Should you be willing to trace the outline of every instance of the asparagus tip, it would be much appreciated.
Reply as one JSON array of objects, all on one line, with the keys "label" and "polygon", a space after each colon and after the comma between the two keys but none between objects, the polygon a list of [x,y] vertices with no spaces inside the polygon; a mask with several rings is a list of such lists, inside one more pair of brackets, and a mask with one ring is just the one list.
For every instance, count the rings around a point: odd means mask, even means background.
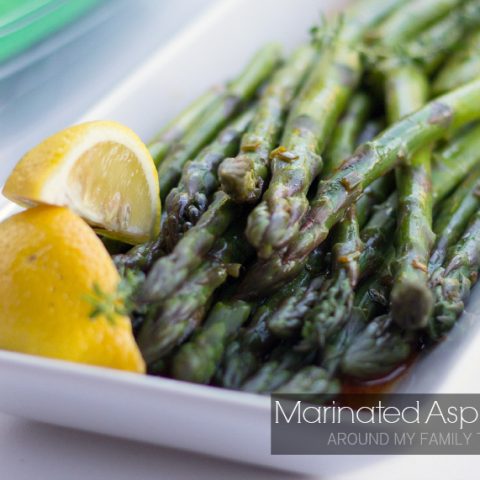
[{"label": "asparagus tip", "polygon": [[262,187],[257,184],[258,179],[255,178],[253,160],[249,157],[245,155],[240,155],[234,158],[226,158],[221,164],[219,168],[219,174],[223,190],[229,194],[234,201],[241,203],[255,201],[260,193]]},{"label": "asparagus tip", "polygon": [[401,327],[407,330],[416,330],[426,327],[433,309],[433,297],[429,288],[425,285],[414,282],[406,281],[396,285],[393,289],[391,295],[391,302],[392,316],[395,322]]}]

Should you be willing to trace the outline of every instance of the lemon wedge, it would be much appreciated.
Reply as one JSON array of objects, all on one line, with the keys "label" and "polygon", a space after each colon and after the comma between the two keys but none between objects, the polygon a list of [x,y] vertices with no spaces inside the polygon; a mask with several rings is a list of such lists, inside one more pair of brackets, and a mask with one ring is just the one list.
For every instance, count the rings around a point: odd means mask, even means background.
[{"label": "lemon wedge", "polygon": [[113,238],[134,244],[144,242],[158,235],[160,227],[160,202],[158,176],[157,171],[149,151],[140,139],[131,129],[113,121],[94,121],[74,126],[54,134],[32,149],[20,160],[7,180],[3,192],[6,197],[18,204],[28,207],[44,204],[60,206],[67,206],[100,232]]},{"label": "lemon wedge", "polygon": [[38,206],[12,216],[0,223],[0,297],[1,301],[0,318],[0,348],[8,350],[141,373],[145,372],[145,365],[133,336],[130,318],[115,311],[109,316],[103,314],[93,317],[90,298],[98,288],[109,297],[115,294],[120,280],[119,275],[106,249],[90,227],[80,218],[67,208],[51,206]]}]

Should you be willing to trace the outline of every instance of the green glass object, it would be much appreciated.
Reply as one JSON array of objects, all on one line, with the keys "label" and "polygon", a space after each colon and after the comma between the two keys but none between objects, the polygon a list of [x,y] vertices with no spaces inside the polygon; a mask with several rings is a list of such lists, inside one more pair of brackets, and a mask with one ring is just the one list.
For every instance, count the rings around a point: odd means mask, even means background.
[{"label": "green glass object", "polygon": [[4,62],[46,38],[75,20],[93,7],[100,4],[103,0],[0,0],[0,63]]}]

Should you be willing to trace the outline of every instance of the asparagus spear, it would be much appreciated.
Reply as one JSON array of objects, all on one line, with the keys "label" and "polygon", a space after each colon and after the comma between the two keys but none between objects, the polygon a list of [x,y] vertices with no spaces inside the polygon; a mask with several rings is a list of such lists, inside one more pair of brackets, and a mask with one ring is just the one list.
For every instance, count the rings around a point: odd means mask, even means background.
[{"label": "asparagus spear", "polygon": [[348,207],[358,199],[365,187],[390,170],[401,160],[418,149],[430,144],[443,136],[480,117],[480,110],[476,107],[480,99],[480,80],[477,80],[431,102],[424,107],[394,124],[373,140],[359,147],[353,156],[345,160],[340,170],[331,177],[319,183],[319,189],[311,204],[311,208],[304,221],[301,229],[289,244],[285,252],[278,252],[266,261],[261,260],[251,267],[243,282],[242,295],[247,296],[261,295],[280,285],[299,272],[309,253],[325,239],[329,231],[341,218]]},{"label": "asparagus spear", "polygon": [[229,275],[238,276],[240,266],[248,257],[250,252],[243,237],[237,227],[229,230],[223,239],[219,239],[207,258],[189,277],[177,291],[163,302],[157,304],[142,326],[137,339],[140,348],[145,359],[148,364],[153,363],[164,357],[185,340],[202,321],[215,290],[224,283]]},{"label": "asparagus spear", "polygon": [[423,30],[428,27],[464,2],[464,0],[424,0],[420,1],[409,1],[405,8],[399,9],[386,19],[370,37],[378,41],[379,40],[385,45],[397,45],[406,40],[410,39]]},{"label": "asparagus spear", "polygon": [[480,49],[480,30],[477,30],[468,37],[465,44],[461,44],[456,52],[440,71],[435,80],[433,86],[434,93],[439,94],[449,91],[474,79],[480,76],[480,61],[478,53]]},{"label": "asparagus spear", "polygon": [[311,359],[307,358],[303,353],[293,350],[290,345],[279,345],[272,353],[270,358],[261,366],[259,370],[250,377],[241,387],[241,389],[248,392],[263,393],[269,393],[275,390],[292,378],[296,371]]},{"label": "asparagus spear", "polygon": [[155,239],[145,243],[137,245],[132,248],[127,252],[123,254],[118,254],[113,256],[114,262],[119,272],[123,272],[127,270],[138,270],[147,271],[156,260],[165,254],[163,246],[163,236],[161,235]]},{"label": "asparagus spear", "polygon": [[176,294],[165,302],[148,317],[141,328],[137,339],[140,349],[145,360],[148,364],[156,362],[171,352],[173,348],[182,343],[192,332],[196,326],[200,324],[207,310],[209,301],[215,289],[224,283],[228,274],[225,265],[217,263],[205,262],[176,293]]},{"label": "asparagus spear", "polygon": [[458,187],[453,194],[444,201],[436,217],[434,224],[434,231],[437,235],[437,239],[429,261],[429,271],[431,272],[442,265],[446,257],[447,251],[459,238],[463,232],[468,222],[473,215],[480,207],[480,166],[477,165],[471,173]]},{"label": "asparagus spear", "polygon": [[300,394],[298,393],[309,395],[318,394],[335,395],[340,393],[341,389],[341,383],[336,379],[332,379],[328,372],[322,368],[312,365],[303,368],[296,373],[291,379],[282,385],[276,390],[275,394]]},{"label": "asparagus spear", "polygon": [[[301,274],[267,299],[256,311],[250,323],[244,331],[227,347],[221,368],[217,373],[216,382],[228,388],[239,388],[246,378],[258,369],[264,355],[279,342],[268,326],[271,317],[284,302],[293,297],[298,297],[298,291],[303,289],[304,281]],[[321,266],[321,259],[323,255],[320,249],[312,253],[305,268],[307,276],[316,274]]]},{"label": "asparagus spear", "polygon": [[466,175],[470,173],[471,169],[480,162],[480,124],[477,124],[463,131],[455,137],[439,152],[433,156],[432,175],[433,201],[436,204],[445,198],[462,180]]},{"label": "asparagus spear", "polygon": [[[452,141],[441,154],[434,157],[435,165],[432,175],[434,189],[433,194],[435,198],[437,190],[444,197],[443,191],[446,187],[448,192],[452,187],[448,185],[454,185],[462,178],[477,159],[476,153],[480,148],[480,124],[479,126],[463,134],[459,138]],[[165,254],[163,236],[155,240],[135,246],[125,254],[114,256],[114,260],[119,270],[126,268],[134,269],[149,270],[155,261]],[[373,206],[379,202],[389,190],[392,182],[390,176],[384,176],[375,181],[364,190],[364,195],[357,201],[357,214],[361,226],[363,226],[365,219],[369,216]],[[377,132],[378,122],[366,125],[365,132],[361,133],[360,138],[370,139],[373,132]],[[396,199],[390,199],[382,206],[378,207],[377,212],[393,211],[396,206]],[[366,257],[361,263],[375,266],[375,262],[370,262]],[[364,232],[370,229],[369,225]],[[372,248],[372,253],[377,251]],[[372,245],[378,244],[372,241]]]},{"label": "asparagus spear", "polygon": [[480,263],[480,212],[476,211],[467,228],[458,242],[450,251],[444,266],[434,271],[431,277],[431,282],[435,297],[434,313],[428,325],[427,333],[432,340],[438,340],[452,328],[464,309],[464,304],[470,293],[471,287],[477,280]]},{"label": "asparagus spear", "polygon": [[223,95],[214,102],[202,115],[202,121],[189,131],[182,139],[181,143],[163,159],[158,168],[161,197],[163,201],[170,191],[179,180],[184,164],[198,153],[202,147],[206,145],[231,118],[238,112],[242,105],[251,99],[259,87],[268,77],[279,63],[280,55],[279,45],[269,44],[260,50],[249,63],[241,74],[228,85]]},{"label": "asparagus spear", "polygon": [[[335,275],[327,281],[325,275],[315,276],[306,289],[301,298],[291,298],[272,315],[269,322],[269,328],[279,337],[289,337],[303,325],[302,332],[303,342],[297,347],[303,351],[311,351],[323,346],[326,338],[334,334],[348,317],[348,313],[353,303],[354,291],[358,275],[358,269],[357,260],[361,246],[356,215],[354,206],[352,206],[334,234],[333,261]],[[368,98],[359,93],[353,100],[334,134],[328,150],[327,161],[325,170],[327,175],[336,169],[343,159],[353,151],[363,123],[367,115],[369,108]]]},{"label": "asparagus spear", "polygon": [[175,118],[166,125],[154,138],[148,145],[149,150],[157,167],[163,160],[174,144],[178,141],[197,124],[206,110],[212,105],[216,103],[223,94],[223,89],[216,88],[208,91],[190,105]]},{"label": "asparagus spear", "polygon": [[[325,337],[322,348],[321,366],[325,373],[326,379],[335,383],[335,377],[341,368],[345,353],[360,336],[367,336],[365,331],[374,315],[387,306],[388,302],[387,297],[392,274],[391,267],[394,256],[394,250],[392,246],[385,256],[384,262],[379,275],[370,279],[362,284],[354,298],[354,306],[351,312],[346,312],[347,317],[343,323],[343,328]],[[379,347],[388,346],[391,334],[383,332],[382,338],[379,343]],[[390,365],[383,358],[380,366],[392,365],[392,361],[400,356],[393,356],[388,350],[384,354],[390,361]],[[301,345],[297,348],[301,350],[306,347],[311,351],[316,345],[311,343],[306,345]],[[364,358],[368,360],[368,352],[363,350]],[[297,374],[301,379],[303,372],[303,368]],[[356,344],[357,350],[360,345]]]},{"label": "asparagus spear", "polygon": [[277,303],[281,300],[281,296],[277,293],[256,310],[252,320],[245,330],[238,335],[227,347],[220,368],[215,375],[217,383],[227,388],[234,389],[239,388],[244,381],[248,377],[259,368],[263,354],[271,348],[276,343],[276,339],[270,332],[267,326],[267,318],[274,310]]},{"label": "asparagus spear", "polygon": [[[432,199],[434,205],[438,204],[469,172],[480,160],[480,124],[459,134],[439,152],[433,155],[432,176]],[[384,252],[382,245],[386,245],[391,237],[396,221],[397,195],[395,191],[383,204],[376,207],[376,211],[362,231],[361,236],[364,243],[364,248],[359,260],[361,277],[367,276],[371,273],[382,263]]]},{"label": "asparagus spear", "polygon": [[[348,260],[335,270],[334,278],[326,280],[326,275],[321,275],[313,278],[301,299],[292,298],[287,304],[287,308],[280,308],[270,319],[269,328],[278,336],[289,337],[301,327],[303,322],[302,336],[307,339],[299,346],[303,350],[311,350],[317,347],[315,331],[317,323],[321,324],[318,329],[327,324],[333,327],[343,306],[343,295],[353,299],[353,288],[346,290],[350,279],[354,282],[354,261],[350,254],[359,247],[358,228],[354,207],[341,223],[334,237],[334,265],[339,265],[340,261]],[[368,111],[369,105],[368,99],[364,95],[360,94],[355,97],[336,130],[329,147],[326,168],[327,175],[336,169],[343,158],[354,150],[355,142]],[[340,318],[347,317],[343,311]]]},{"label": "asparagus spear", "polygon": [[[421,64],[422,68],[428,73],[435,71],[450,52],[460,45],[460,42],[469,31],[480,26],[480,2],[477,0],[469,0],[459,7],[454,9],[442,20],[436,23],[421,34],[407,45],[404,53],[410,58]],[[475,77],[470,77],[463,81],[457,82],[445,91],[453,89]]]},{"label": "asparagus spear", "polygon": [[166,245],[171,250],[185,232],[195,225],[208,206],[211,194],[218,188],[219,184],[217,176],[217,169],[221,161],[227,156],[235,153],[238,149],[240,138],[250,123],[254,114],[254,109],[250,108],[227,126],[217,137],[214,141],[200,152],[195,159],[187,162],[184,167],[178,186],[172,189],[166,199],[165,205],[167,214],[163,227]]},{"label": "asparagus spear", "polygon": [[360,332],[354,337],[341,358],[340,369],[343,375],[362,380],[370,380],[382,377],[396,369],[409,358],[413,351],[411,334],[406,333],[396,326],[390,315],[382,315],[373,320]]},{"label": "asparagus spear", "polygon": [[261,202],[249,216],[246,233],[249,241],[257,250],[260,257],[267,258],[277,249],[289,241],[298,228],[299,222],[304,215],[308,207],[307,193],[311,184],[321,169],[322,163],[320,155],[325,147],[326,141],[349,99],[359,80],[361,69],[358,53],[342,39],[340,30],[332,40],[323,45],[320,59],[310,74],[291,109],[281,141],[280,146],[271,153],[271,168],[272,178]]},{"label": "asparagus spear", "polygon": [[[427,146],[417,151],[403,164],[396,168],[396,179],[398,195],[398,222],[395,240],[397,261],[393,287],[391,293],[391,315],[394,321],[402,327],[408,329],[417,329],[425,326],[433,308],[433,298],[428,285],[428,276],[427,265],[434,238],[432,230],[431,162],[431,148]],[[423,72],[413,64],[408,63],[390,70],[386,75],[387,108],[389,118],[391,123],[418,109],[425,103],[428,93],[428,82]]]},{"label": "asparagus spear", "polygon": [[377,179],[366,187],[362,195],[356,203],[357,218],[360,228],[364,227],[378,208],[377,207],[385,201],[394,188],[394,178],[390,173]]},{"label": "asparagus spear", "polygon": [[303,320],[306,314],[318,300],[319,293],[325,282],[325,275],[321,274],[312,276],[308,270],[299,274],[292,282],[299,282],[299,288],[291,296],[286,298],[272,315],[268,318],[268,327],[272,333],[281,338],[289,338],[296,334],[302,327]]},{"label": "asparagus spear", "polygon": [[219,175],[223,190],[229,194],[233,200],[239,203],[256,203],[262,194],[269,171],[269,153],[275,147],[284,122],[286,112],[304,78],[307,71],[315,57],[316,51],[312,46],[303,46],[298,49],[287,63],[275,73],[261,96],[256,114],[248,130],[242,138],[239,154],[233,158],[227,158],[220,164]]},{"label": "asparagus spear", "polygon": [[339,370],[342,358],[346,350],[349,346],[366,327],[373,317],[388,306],[387,294],[391,276],[391,263],[394,258],[394,249],[392,246],[387,254],[379,275],[370,278],[361,284],[355,295],[353,309],[345,325],[337,334],[330,337],[327,341],[324,348],[321,362],[321,366],[328,372],[331,378],[335,376]]},{"label": "asparagus spear", "polygon": [[319,290],[324,281],[326,275],[325,268],[326,267],[322,253],[320,250],[312,252],[302,272],[288,284],[288,293],[269,316],[267,320],[268,327],[271,332],[278,337],[283,338],[291,338],[294,334],[298,332],[301,326],[303,317],[315,301]]},{"label": "asparagus spear", "polygon": [[303,341],[300,348],[310,350],[318,347],[323,348],[327,339],[341,329],[348,317],[353,306],[354,292],[358,279],[358,259],[362,247],[354,205],[347,212],[346,218],[337,225],[334,236],[333,256],[334,274],[328,281],[324,283],[312,307],[305,316],[302,331]]},{"label": "asparagus spear", "polygon": [[[460,134],[442,150],[433,156],[434,162],[432,176],[432,195],[434,204],[439,203],[451,190],[480,160],[480,130],[478,126]],[[384,260],[385,246],[390,241],[396,222],[397,195],[395,191],[387,200],[375,208],[375,212],[367,224],[361,231],[361,237],[364,247],[359,259],[360,278],[364,278],[377,270]]]},{"label": "asparagus spear", "polygon": [[359,258],[359,264],[360,278],[366,278],[377,270],[378,266],[382,264],[384,257],[384,246],[388,244],[394,234],[394,230],[396,225],[397,193],[393,192],[383,203],[375,207],[375,212],[362,230],[360,235],[363,243],[363,249]]},{"label": "asparagus spear", "polygon": [[[351,8],[347,14],[348,19],[345,23],[343,41],[350,42],[357,42],[364,32],[381,21],[394,10],[398,8],[406,0],[372,0],[360,2],[355,8]],[[256,177],[246,176],[245,171],[251,172],[252,160],[261,160],[261,156],[252,154],[247,161],[247,155],[242,156],[243,164],[238,161],[225,163],[222,167],[221,176],[225,178],[224,187],[237,201],[247,201],[247,196],[243,190],[249,185],[249,192],[264,179],[265,171],[260,169],[260,174],[256,173]],[[285,86],[292,82],[292,73],[287,70],[296,71],[293,65],[287,65],[282,73],[278,73],[276,78],[281,86],[281,78],[284,77]],[[352,54],[339,47],[338,58],[346,62],[347,66],[357,61]],[[309,91],[304,88],[305,102],[309,102]],[[241,192],[241,196],[234,191],[236,185],[231,185],[232,180],[236,182],[237,190]],[[272,106],[269,107],[265,99],[265,112],[271,111]],[[290,121],[290,127],[297,121],[291,114]],[[260,167],[268,160],[264,159],[260,164],[254,163],[255,167]],[[315,76],[312,72],[310,83],[316,83]],[[254,199],[258,199],[258,191],[262,188],[256,188]],[[251,140],[247,138],[247,147],[250,151]],[[303,115],[301,109],[297,108],[297,116]],[[305,55],[305,50],[300,50],[297,55]],[[275,99],[271,98],[270,102],[275,106]],[[268,98],[270,92],[267,91],[264,97]],[[255,135],[255,143],[258,142],[258,135]],[[339,75],[340,71],[334,71],[334,75]],[[306,111],[307,116],[311,115],[311,111]],[[332,86],[336,78],[332,78]],[[318,161],[314,157],[312,162]],[[318,68],[321,76],[321,67]],[[310,94],[314,93],[310,88]],[[307,124],[302,127],[308,128]],[[251,130],[255,130],[253,125]],[[264,126],[264,131],[268,127]],[[293,64],[295,56],[291,63]]]},{"label": "asparagus spear", "polygon": [[[431,276],[431,283],[436,296],[434,314],[429,321],[428,334],[432,340],[437,340],[450,330],[463,310],[465,300],[469,294],[471,286],[476,280],[478,270],[480,266],[480,243],[478,234],[480,230],[480,216],[477,211],[472,219],[467,230],[455,247],[451,250],[445,267],[438,267]],[[348,349],[342,358],[342,369],[343,373],[363,380],[377,378],[393,370],[407,360],[412,350],[412,346],[415,338],[412,334],[406,334],[391,324],[392,320],[390,316],[383,316],[376,319],[362,331],[350,336]],[[469,178],[465,183],[471,187],[474,182]]]},{"label": "asparagus spear", "polygon": [[405,62],[400,65],[395,66],[384,72],[387,113],[387,119],[390,125],[399,121],[404,117],[421,108],[425,103],[428,96],[428,81],[424,74],[416,65],[411,62]]},{"label": "asparagus spear", "polygon": [[380,176],[386,173],[400,161],[408,157],[410,153],[429,144],[447,134],[480,117],[480,109],[476,108],[476,102],[480,96],[480,81],[475,81],[434,100],[424,107],[400,120],[370,142],[360,147],[354,155],[346,160],[339,171],[332,177],[320,183],[318,192],[312,203],[312,208],[302,227],[301,234],[292,244],[286,254],[286,259],[290,260],[303,255],[322,241],[331,227],[337,222],[348,206],[360,196],[364,187]]},{"label": "asparagus spear", "polygon": [[357,143],[357,139],[361,133],[370,111],[371,107],[369,97],[363,93],[357,93],[352,98],[337,126],[334,131],[325,153],[323,172],[324,177],[330,175],[340,166],[343,159],[351,155]]},{"label": "asparagus spear", "polygon": [[[355,205],[352,205],[343,219],[334,231],[332,252],[333,276],[323,283],[309,311],[305,316],[302,331],[303,340],[301,347],[308,350],[323,347],[327,338],[341,328],[353,305],[354,291],[358,278],[358,260],[362,247]],[[359,93],[351,103],[343,120],[339,125],[333,137],[328,153],[325,172],[327,176],[336,170],[344,159],[354,151],[361,128],[367,117],[370,107],[368,98]]]},{"label": "asparagus spear", "polygon": [[371,29],[379,24],[392,15],[402,7],[408,6],[411,0],[361,0],[349,6],[345,13],[345,38],[354,43],[360,41]]},{"label": "asparagus spear", "polygon": [[210,312],[208,317],[202,329],[194,335],[192,339],[180,347],[179,351],[173,356],[171,371],[172,376],[179,379],[199,383],[208,383],[212,378],[224,352],[228,340],[247,320],[251,311],[251,304],[240,300],[223,301],[217,302]]},{"label": "asparagus spear", "polygon": [[158,259],[150,270],[144,283],[139,293],[139,300],[143,303],[150,303],[162,301],[171,296],[197,267],[204,261],[205,256],[225,231],[238,213],[238,209],[224,192],[217,192],[213,202],[208,209],[200,219],[196,226],[189,230],[179,242],[171,253]]},{"label": "asparagus spear", "polygon": [[[394,180],[392,175],[388,174],[379,178],[366,187],[362,195],[356,203],[356,208],[358,223],[361,228],[366,224],[375,208],[375,206],[383,202],[394,188]],[[364,129],[359,135],[357,143],[362,144],[374,138],[382,129],[380,121],[368,121]]]}]

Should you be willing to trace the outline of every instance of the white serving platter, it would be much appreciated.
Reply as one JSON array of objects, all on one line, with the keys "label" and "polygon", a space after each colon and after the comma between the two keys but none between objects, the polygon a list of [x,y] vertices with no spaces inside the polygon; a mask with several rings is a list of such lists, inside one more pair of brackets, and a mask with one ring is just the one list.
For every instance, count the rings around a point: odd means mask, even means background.
[{"label": "white serving platter", "polygon": [[[270,451],[270,404],[268,398],[210,387],[80,365],[4,351],[0,351],[0,410],[13,415],[73,428],[204,453],[215,456],[292,471],[327,475],[365,467],[389,457],[369,456],[271,456]],[[148,141],[161,125],[207,88],[234,75],[261,44],[278,39],[288,50],[306,39],[309,27],[319,19],[321,10],[326,12],[343,7],[348,2],[339,0],[223,0],[210,9],[165,47],[154,53],[150,59],[121,84],[106,98],[79,120],[110,119],[126,123]],[[477,371],[480,360],[478,317],[480,310],[480,292],[477,288],[462,319],[447,340],[416,363],[409,373],[395,388],[404,392],[421,392],[480,393],[480,380]],[[0,221],[17,208],[7,202],[0,214]]]}]

